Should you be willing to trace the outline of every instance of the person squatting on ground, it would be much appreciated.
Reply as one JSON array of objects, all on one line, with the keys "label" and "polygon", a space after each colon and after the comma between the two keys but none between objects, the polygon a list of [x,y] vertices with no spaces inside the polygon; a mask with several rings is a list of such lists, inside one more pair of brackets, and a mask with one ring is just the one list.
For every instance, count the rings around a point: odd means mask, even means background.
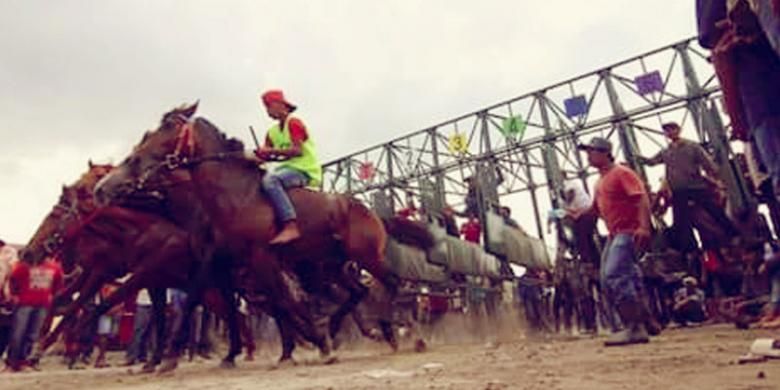
[{"label": "person squatting on ground", "polygon": [[590,212],[597,213],[605,222],[610,236],[602,255],[601,280],[603,289],[608,295],[610,300],[616,307],[625,329],[612,335],[604,344],[608,346],[615,346],[649,342],[649,338],[645,324],[649,314],[642,296],[642,279],[637,263],[639,251],[647,244],[650,234],[650,208],[648,196],[643,183],[637,174],[627,167],[616,164],[612,152],[612,144],[604,138],[595,137],[587,144],[579,145],[579,149],[586,151],[590,165],[599,170],[600,177],[595,187],[593,207]]},{"label": "person squatting on ground", "polygon": [[693,276],[688,276],[682,279],[683,286],[674,293],[674,304],[672,312],[673,320],[682,326],[686,326],[690,323],[699,323],[704,322],[707,318],[705,307],[705,294],[698,286],[697,280]]},{"label": "person squatting on ground", "polygon": [[263,189],[274,209],[276,217],[283,224],[280,232],[269,243],[273,245],[287,243],[300,237],[295,209],[287,194],[286,189],[299,187],[318,186],[322,179],[322,170],[316,154],[314,143],[306,127],[301,120],[290,115],[298,108],[285,99],[283,92],[279,90],[269,90],[262,95],[262,101],[269,116],[278,122],[268,130],[263,147],[256,150],[255,155],[261,161],[276,161],[280,163],[273,170],[266,172],[262,182]]},{"label": "person squatting on ground", "polygon": [[33,265],[20,261],[16,262],[10,276],[10,300],[15,305],[7,361],[8,370],[19,371],[27,364],[34,366],[38,362],[31,362],[27,361],[37,341],[43,323],[52,304],[53,297],[62,286],[63,274],[60,265],[52,259],[47,259],[42,263]]}]

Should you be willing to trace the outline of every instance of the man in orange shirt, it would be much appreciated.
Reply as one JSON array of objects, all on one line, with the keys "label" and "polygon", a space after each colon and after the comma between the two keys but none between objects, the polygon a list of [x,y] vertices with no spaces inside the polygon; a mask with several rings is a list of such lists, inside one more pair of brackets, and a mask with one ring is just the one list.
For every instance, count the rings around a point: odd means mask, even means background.
[{"label": "man in orange shirt", "polygon": [[601,283],[611,302],[615,305],[625,327],[623,331],[615,333],[604,345],[612,346],[647,343],[649,339],[645,323],[648,314],[641,296],[642,292],[642,284],[641,274],[637,264],[639,251],[647,244],[650,234],[650,203],[644,184],[635,172],[629,168],[615,163],[610,142],[602,137],[595,137],[586,145],[580,145],[579,149],[586,151],[589,163],[599,170],[600,177],[596,185],[592,210],[604,220],[609,232],[609,240],[602,254],[601,269]]},{"label": "man in orange shirt", "polygon": [[12,371],[20,371],[27,358],[27,353],[31,351],[36,342],[45,319],[53,301],[53,297],[62,286],[63,280],[62,270],[59,264],[50,258],[39,264],[31,264],[21,261],[16,262],[10,276],[10,290],[11,300],[15,306],[7,360],[8,368]]}]

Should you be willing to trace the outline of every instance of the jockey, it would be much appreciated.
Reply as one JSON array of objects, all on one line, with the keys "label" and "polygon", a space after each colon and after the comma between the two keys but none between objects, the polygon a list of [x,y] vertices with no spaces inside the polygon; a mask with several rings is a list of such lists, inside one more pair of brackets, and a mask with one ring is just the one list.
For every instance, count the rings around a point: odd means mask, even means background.
[{"label": "jockey", "polygon": [[300,237],[300,233],[296,219],[296,212],[285,190],[289,188],[312,186],[319,186],[322,178],[321,166],[316,156],[313,142],[305,126],[301,120],[290,115],[297,107],[286,100],[281,90],[269,90],[262,95],[262,101],[270,117],[278,121],[269,129],[265,139],[264,146],[255,151],[257,158],[262,161],[279,161],[278,167],[266,173],[262,181],[262,186],[272,205],[278,220],[282,223],[282,228],[278,235],[269,242],[273,245],[287,243]]}]

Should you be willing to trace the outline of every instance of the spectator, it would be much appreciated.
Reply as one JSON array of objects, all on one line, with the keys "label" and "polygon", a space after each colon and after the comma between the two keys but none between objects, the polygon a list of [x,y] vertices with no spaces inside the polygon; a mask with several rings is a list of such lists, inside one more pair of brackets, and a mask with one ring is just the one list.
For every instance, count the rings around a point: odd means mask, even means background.
[{"label": "spectator", "polygon": [[152,333],[152,320],[153,312],[151,299],[147,289],[141,289],[138,294],[136,300],[136,309],[134,317],[133,334],[133,338],[127,350],[125,365],[128,366],[135,364],[136,362],[145,363],[147,360],[147,354],[150,337]]},{"label": "spectator", "polygon": [[595,242],[594,236],[596,232],[597,221],[598,217],[594,214],[588,212],[592,206],[593,201],[580,180],[575,179],[566,181],[562,192],[566,214],[565,222],[570,223],[574,234],[575,247],[582,261],[592,264],[599,264],[599,252]]},{"label": "spectator", "polygon": [[184,314],[187,298],[187,293],[184,291],[179,289],[169,288],[167,291],[167,300],[170,306],[170,317],[169,340],[174,341],[176,336],[183,325],[184,319]]},{"label": "spectator", "polygon": [[20,371],[36,342],[41,330],[42,325],[51,306],[54,294],[61,288],[63,275],[60,265],[52,259],[48,259],[39,264],[31,265],[21,261],[16,262],[10,277],[10,288],[11,300],[15,305],[7,362],[8,368],[12,371]]},{"label": "spectator", "polygon": [[649,313],[641,296],[642,288],[642,277],[637,264],[638,254],[647,244],[650,234],[650,208],[648,196],[643,183],[637,174],[627,167],[615,163],[612,153],[612,144],[606,139],[599,137],[593,137],[588,145],[580,145],[579,149],[586,151],[589,163],[599,170],[600,177],[596,185],[592,211],[603,218],[609,232],[609,239],[604,249],[601,271],[601,282],[610,301],[615,305],[625,327],[623,331],[613,334],[605,344],[607,347],[649,342],[645,321],[650,320]]},{"label": "spectator", "polygon": [[766,308],[765,316],[761,319],[761,327],[768,328],[775,328],[780,327],[780,252],[776,245],[767,244],[765,250],[765,261],[763,265],[762,271],[766,273],[769,279],[771,288],[770,301]]},{"label": "spectator", "polygon": [[414,202],[414,194],[410,192],[406,192],[406,206],[402,209],[397,212],[396,215],[404,219],[411,220],[415,220],[420,219],[418,215],[419,211]]},{"label": "spectator", "polygon": [[780,99],[780,57],[776,51],[778,47],[778,15],[769,8],[769,1],[758,2],[758,18],[747,1],[707,0],[697,0],[697,14],[699,41],[702,47],[712,50],[712,59],[724,96],[725,108],[731,120],[733,138],[753,143],[772,178],[775,196],[780,195],[780,108],[777,103]]},{"label": "spectator", "polygon": [[505,225],[516,229],[521,229],[519,224],[512,218],[511,214],[511,210],[508,206],[504,206],[499,209]]},{"label": "spectator", "polygon": [[[118,325],[117,314],[121,311],[121,306],[117,305],[99,318],[97,332],[98,340],[97,344],[98,348],[98,355],[96,358],[94,368],[103,368],[110,367],[106,359],[106,354],[110,340],[118,333]],[[109,298],[114,291],[118,288],[117,284],[111,283],[106,285],[101,289],[100,293],[101,303]]]},{"label": "spectator", "polygon": [[479,197],[477,184],[475,179],[472,175],[464,179],[467,186],[467,193],[464,199],[464,202],[466,206],[463,212],[457,213],[460,216],[468,218],[479,218],[480,214],[479,209]]},{"label": "spectator", "polygon": [[460,232],[464,240],[477,244],[481,243],[480,242],[481,230],[481,225],[479,221],[476,217],[470,217],[469,220],[462,225]]},{"label": "spectator", "polygon": [[460,236],[460,232],[458,228],[457,223],[455,219],[455,212],[452,207],[446,206],[443,210],[442,214],[444,225],[447,235],[458,238]]},{"label": "spectator", "polygon": [[[651,166],[663,163],[666,168],[666,181],[671,192],[671,201],[675,231],[684,232],[691,229],[691,204],[697,206],[712,217],[729,237],[736,238],[741,234],[725,213],[724,208],[717,204],[714,193],[710,189],[714,184],[717,188],[723,186],[718,177],[718,169],[714,162],[700,144],[681,138],[681,128],[677,123],[671,122],[662,125],[665,135],[670,139],[670,146],[650,158],[643,158],[639,160]],[[694,248],[679,248],[685,253],[695,252]],[[707,176],[702,175],[702,171],[706,172]]]},{"label": "spectator", "polygon": [[8,245],[6,245],[4,241],[0,240],[0,357],[1,359],[8,345],[11,332],[11,326],[13,309],[8,292],[8,282],[13,264],[16,260],[17,256],[15,249]]},{"label": "spectator", "polygon": [[705,308],[705,297],[704,293],[698,286],[697,280],[693,276],[688,276],[683,279],[683,287],[674,293],[673,320],[683,326],[687,326],[688,323],[699,323],[704,322],[707,318]]}]

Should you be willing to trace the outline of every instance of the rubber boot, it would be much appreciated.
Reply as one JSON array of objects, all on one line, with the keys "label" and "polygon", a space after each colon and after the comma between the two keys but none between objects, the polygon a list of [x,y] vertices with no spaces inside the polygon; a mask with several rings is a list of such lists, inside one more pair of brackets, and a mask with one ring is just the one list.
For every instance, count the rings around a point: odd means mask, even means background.
[{"label": "rubber boot", "polygon": [[645,343],[649,342],[649,337],[644,325],[643,310],[641,304],[635,302],[627,301],[618,305],[617,309],[625,328],[621,331],[613,334],[605,342],[605,346],[609,347],[614,346],[620,346]]}]

